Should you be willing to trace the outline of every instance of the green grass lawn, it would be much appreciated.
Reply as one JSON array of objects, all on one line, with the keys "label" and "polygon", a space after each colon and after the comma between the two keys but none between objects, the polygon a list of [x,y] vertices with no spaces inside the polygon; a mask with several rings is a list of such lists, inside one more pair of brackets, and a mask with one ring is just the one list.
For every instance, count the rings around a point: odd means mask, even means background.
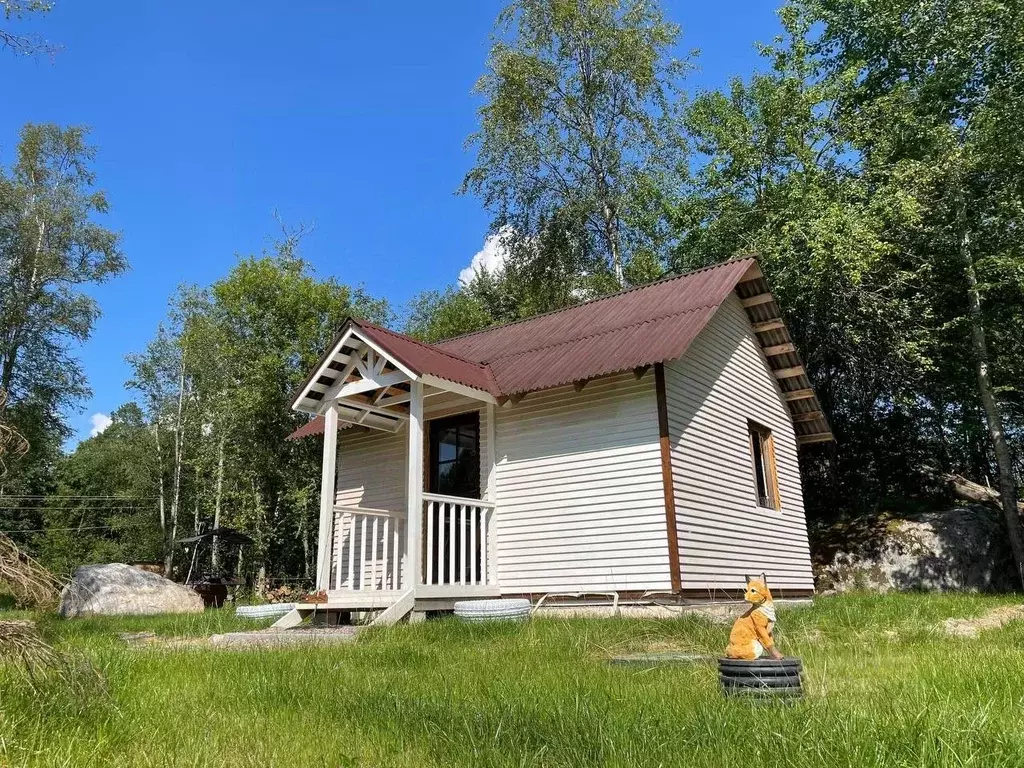
[{"label": "green grass lawn", "polygon": [[462,625],[451,619],[364,633],[354,645],[315,649],[228,651],[204,649],[167,650],[126,647],[115,633],[148,629],[168,636],[204,635],[245,626],[225,611],[198,616],[42,622],[45,634],[61,648],[88,654],[107,680],[108,694],[74,695],[51,683],[34,692],[0,668],[0,765],[65,766],[595,766],[1024,766],[1024,622],[1016,622],[972,640],[948,638],[934,628],[946,617],[973,617],[1021,598],[929,595],[821,597],[812,608],[780,608],[779,635],[784,652],[804,658],[808,695],[798,702],[758,703],[721,697],[712,664],[638,669],[606,665],[610,653],[670,647],[717,654],[724,646],[729,628],[692,617],[669,620],[534,620],[526,625]]}]

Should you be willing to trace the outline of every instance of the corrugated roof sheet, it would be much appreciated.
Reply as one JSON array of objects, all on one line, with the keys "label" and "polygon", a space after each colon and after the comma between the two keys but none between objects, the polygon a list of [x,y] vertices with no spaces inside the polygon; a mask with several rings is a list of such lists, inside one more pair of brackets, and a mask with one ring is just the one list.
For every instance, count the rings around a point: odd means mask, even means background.
[{"label": "corrugated roof sheet", "polygon": [[[754,259],[745,257],[510,324],[476,332],[431,345],[365,321],[349,320],[344,328],[354,327],[398,362],[418,375],[428,374],[490,393],[497,398],[519,395],[680,358],[728,296],[738,288],[742,298],[769,291]],[[797,432],[812,440],[830,433],[817,399],[806,403],[792,400],[789,407],[802,419]],[[751,321],[780,316],[776,303],[768,301],[746,308]],[[292,439],[323,433],[324,421],[320,416],[290,435]],[[772,355],[772,370],[799,365],[799,356],[794,352]],[[782,389],[811,386],[804,374],[792,379],[785,371]],[[761,347],[770,346],[777,331],[757,331]],[[790,340],[783,326],[784,341]]]},{"label": "corrugated roof sheet", "polygon": [[502,394],[487,366],[477,362],[465,359],[436,345],[429,345],[402,334],[362,320],[351,320],[352,324],[401,363],[418,374],[429,374],[487,392],[498,398]]},{"label": "corrugated roof sheet", "polygon": [[488,365],[503,396],[549,388],[681,357],[714,312],[756,262],[748,257],[703,269],[529,319],[440,342],[433,346],[463,358]]}]

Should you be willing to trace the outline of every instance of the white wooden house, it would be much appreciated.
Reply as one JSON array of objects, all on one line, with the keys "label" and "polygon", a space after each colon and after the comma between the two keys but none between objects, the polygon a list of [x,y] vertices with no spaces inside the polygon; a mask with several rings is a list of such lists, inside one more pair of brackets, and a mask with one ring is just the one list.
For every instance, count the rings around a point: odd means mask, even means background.
[{"label": "white wooden house", "polygon": [[450,607],[452,600],[478,596],[539,596],[554,592],[616,592],[625,597],[661,591],[701,598],[733,594],[747,572],[767,572],[773,589],[804,596],[813,590],[798,462],[798,446],[833,438],[756,260],[739,259],[541,316],[430,345],[361,320],[349,320],[294,399],[293,408],[317,417],[291,437],[323,436],[323,467],[316,581],[332,610],[387,609],[381,618],[391,622],[411,610]]}]

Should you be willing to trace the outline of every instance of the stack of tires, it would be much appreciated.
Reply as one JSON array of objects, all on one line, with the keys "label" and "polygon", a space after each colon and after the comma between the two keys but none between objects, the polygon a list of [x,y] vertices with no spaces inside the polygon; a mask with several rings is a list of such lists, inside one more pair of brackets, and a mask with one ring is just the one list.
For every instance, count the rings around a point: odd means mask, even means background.
[{"label": "stack of tires", "polygon": [[454,614],[462,620],[470,622],[505,621],[524,621],[529,618],[531,606],[529,599],[494,599],[490,600],[477,600],[459,601],[454,604]]},{"label": "stack of tires", "polygon": [[765,697],[792,697],[802,695],[802,663],[798,658],[786,657],[780,660],[765,658],[751,661],[725,658],[720,658],[718,664],[720,682],[726,695],[755,695]]}]

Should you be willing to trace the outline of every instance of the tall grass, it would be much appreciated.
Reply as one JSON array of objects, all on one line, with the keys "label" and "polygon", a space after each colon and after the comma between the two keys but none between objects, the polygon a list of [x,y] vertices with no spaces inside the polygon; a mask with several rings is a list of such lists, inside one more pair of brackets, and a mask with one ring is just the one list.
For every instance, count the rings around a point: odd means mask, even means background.
[{"label": "tall grass", "polygon": [[46,766],[854,766],[1024,766],[1024,627],[1017,623],[970,640],[949,638],[934,629],[945,617],[978,615],[1015,598],[905,596],[820,598],[813,607],[779,610],[782,648],[805,659],[808,695],[795,703],[760,703],[722,698],[712,664],[676,665],[645,669],[607,665],[608,655],[658,646],[715,654],[724,646],[728,628],[691,617],[668,620],[534,620],[526,625],[464,625],[451,620],[365,632],[353,646],[306,649],[230,651],[203,649],[169,650],[125,647],[115,633],[149,628],[162,634],[207,634],[235,627],[237,621],[219,611],[196,617],[48,622],[43,630],[65,647],[87,651],[106,677],[110,695],[82,708],[52,690],[47,701],[0,692],[0,764]]}]

